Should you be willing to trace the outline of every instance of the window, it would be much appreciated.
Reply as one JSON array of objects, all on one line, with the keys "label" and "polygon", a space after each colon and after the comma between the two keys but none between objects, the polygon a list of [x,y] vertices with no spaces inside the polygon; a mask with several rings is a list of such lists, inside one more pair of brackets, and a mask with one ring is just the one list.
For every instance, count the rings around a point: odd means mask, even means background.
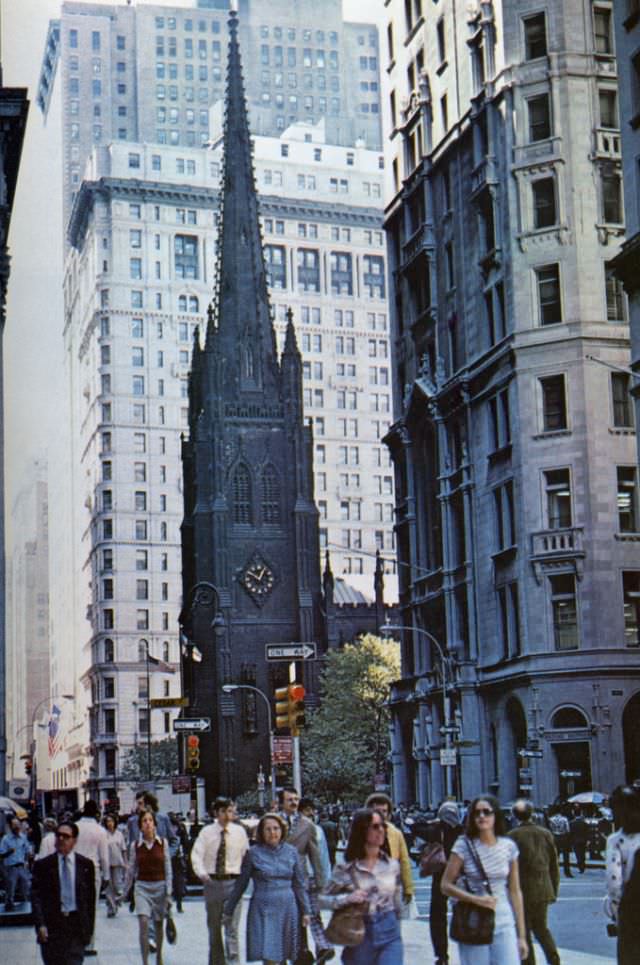
[{"label": "window", "polygon": [[638,647],[640,643],[640,572],[634,571],[630,571],[622,573],[623,587],[623,601],[624,623],[625,645],[631,647]]},{"label": "window", "polygon": [[577,649],[579,644],[575,575],[571,573],[549,576],[551,595],[555,650],[560,651]]},{"label": "window", "polygon": [[106,600],[113,600],[114,592],[114,584],[112,578],[107,578],[102,581],[102,598]]},{"label": "window", "polygon": [[555,185],[555,179],[552,177],[547,177],[536,180],[532,183],[533,205],[533,220],[535,229],[542,229],[550,227],[556,224],[557,220]]},{"label": "window", "polygon": [[492,452],[496,452],[510,444],[511,440],[510,433],[510,413],[508,389],[504,389],[488,401],[490,445]]},{"label": "window", "polygon": [[103,697],[106,699],[113,699],[115,696],[115,678],[111,677],[105,677],[103,680]]},{"label": "window", "polygon": [[136,550],[135,559],[135,566],[137,571],[146,571],[148,568],[148,550]]},{"label": "window", "polygon": [[148,591],[148,580],[144,579],[137,579],[136,582],[136,600],[148,600],[149,596]]},{"label": "window", "polygon": [[599,89],[599,104],[600,126],[609,129],[619,129],[619,124],[617,97],[617,91],[609,89]]},{"label": "window", "polygon": [[277,289],[285,289],[287,285],[286,258],[284,246],[267,244],[264,248],[266,269],[267,273],[267,283],[270,288]]},{"label": "window", "polygon": [[551,124],[549,95],[547,93],[528,99],[529,141],[535,142],[549,138],[551,135]]},{"label": "window", "polygon": [[112,639],[105,639],[104,644],[104,662],[111,663],[109,662],[114,662],[115,656],[115,650],[114,643]]},{"label": "window", "polygon": [[542,408],[543,432],[549,432],[567,429],[567,413],[565,383],[565,375],[556,375],[539,379],[542,395]]},{"label": "window", "polygon": [[146,609],[137,609],[136,614],[136,626],[138,630],[147,630],[149,627],[149,611]]},{"label": "window", "polygon": [[638,532],[637,501],[637,471],[635,467],[617,467],[617,504],[619,532],[624,533],[634,533]]},{"label": "window", "polygon": [[280,487],[278,475],[274,467],[268,465],[263,472],[261,481],[262,493],[262,522],[269,524],[276,524],[280,523],[280,499],[279,497]]},{"label": "window", "polygon": [[626,304],[626,298],[622,281],[617,277],[613,268],[610,262],[605,262],[604,266],[606,299],[607,321],[612,322],[624,323],[627,319]]},{"label": "window", "polygon": [[594,45],[596,54],[613,55],[613,49],[612,13],[610,8],[606,7],[594,7],[593,12]]},{"label": "window", "polygon": [[625,373],[619,372],[613,372],[611,375],[611,387],[613,414],[613,426],[620,428],[634,428],[634,410],[632,400],[630,393],[630,382],[631,376]]},{"label": "window", "polygon": [[199,277],[198,262],[198,240],[196,236],[176,235],[174,239],[174,260],[175,274],[177,278],[188,279],[196,279]]},{"label": "window", "polygon": [[333,295],[353,295],[353,289],[352,254],[345,252],[332,251],[330,257],[331,281],[331,289]]},{"label": "window", "polygon": [[147,540],[147,520],[135,520],[135,540]]},{"label": "window", "polygon": [[94,52],[100,51],[101,43],[101,37],[99,31],[92,31],[91,38],[91,45]]},{"label": "window", "polygon": [[319,251],[315,249],[298,249],[297,254],[297,262],[298,284],[300,290],[307,291],[320,292],[320,262]]},{"label": "window", "polygon": [[515,545],[515,511],[513,485],[512,480],[493,490],[496,534],[496,550],[501,551]]},{"label": "window", "polygon": [[562,314],[560,288],[559,267],[557,263],[539,268],[535,270],[537,282],[538,294],[539,320],[541,325],[556,324],[562,322]]},{"label": "window", "polygon": [[530,61],[545,56],[547,52],[546,29],[544,12],[524,18],[525,60]]},{"label": "window", "polygon": [[571,527],[572,523],[570,476],[569,469],[557,469],[544,471],[547,513],[547,525],[549,529],[559,529]]},{"label": "window", "polygon": [[385,293],[384,260],[381,256],[363,255],[363,282],[365,292],[369,298],[385,299]]},{"label": "window", "polygon": [[134,500],[135,508],[136,512],[145,512],[147,508],[147,495],[145,491],[136,491],[134,495]]},{"label": "window", "polygon": [[102,551],[102,572],[111,572],[113,569],[113,549],[107,548]]},{"label": "window", "polygon": [[622,209],[622,183],[620,175],[618,173],[606,170],[601,174],[602,206],[602,216],[605,223],[612,224],[620,224],[624,221]]},{"label": "window", "polygon": [[514,582],[498,587],[497,591],[502,643],[502,659],[507,659],[518,654],[521,648],[518,583]]},{"label": "window", "polygon": [[446,48],[445,25],[444,16],[437,23],[436,27],[437,31],[437,40],[439,63],[442,64],[446,61]]},{"label": "window", "polygon": [[251,502],[251,481],[249,471],[245,465],[239,465],[236,469],[232,479],[233,520],[237,524],[250,524],[252,521]]},{"label": "window", "polygon": [[116,734],[116,712],[115,708],[105,708],[103,712],[104,714],[104,734]]}]

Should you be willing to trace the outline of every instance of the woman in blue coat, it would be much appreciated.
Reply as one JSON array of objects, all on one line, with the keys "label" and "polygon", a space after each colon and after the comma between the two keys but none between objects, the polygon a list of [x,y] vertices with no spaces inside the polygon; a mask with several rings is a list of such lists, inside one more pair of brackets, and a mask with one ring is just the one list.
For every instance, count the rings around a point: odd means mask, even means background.
[{"label": "woman in blue coat", "polygon": [[232,893],[225,905],[225,913],[230,916],[251,880],[255,885],[249,908],[247,924],[247,961],[261,961],[266,965],[276,965],[287,960],[295,961],[300,947],[300,915],[305,926],[309,925],[310,907],[302,861],[296,849],[283,841],[286,831],[286,824],[278,814],[268,813],[261,818],[256,830],[256,843],[245,855],[240,875]]}]

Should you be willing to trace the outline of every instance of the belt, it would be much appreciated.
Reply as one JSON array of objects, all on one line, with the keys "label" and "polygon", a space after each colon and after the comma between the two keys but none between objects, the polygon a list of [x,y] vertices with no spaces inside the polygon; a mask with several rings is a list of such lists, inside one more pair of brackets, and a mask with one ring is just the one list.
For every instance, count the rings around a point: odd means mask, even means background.
[{"label": "belt", "polygon": [[210,879],[215,880],[230,880],[239,877],[239,874],[209,874]]}]

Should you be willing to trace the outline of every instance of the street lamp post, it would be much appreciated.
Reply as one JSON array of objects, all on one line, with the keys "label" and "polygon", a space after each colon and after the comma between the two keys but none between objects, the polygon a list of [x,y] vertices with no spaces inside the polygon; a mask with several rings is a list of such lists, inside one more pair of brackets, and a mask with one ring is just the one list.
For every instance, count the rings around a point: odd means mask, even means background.
[{"label": "street lamp post", "polygon": [[[211,622],[211,627],[215,637],[224,634],[226,625],[223,615],[220,611],[220,592],[214,584],[208,581],[202,580],[195,584],[188,593],[188,602],[183,607],[178,619],[186,642],[181,652],[190,662],[188,678],[188,697],[190,704],[193,699],[193,662],[200,663],[202,659],[202,654],[190,637],[190,615],[200,607],[214,608],[215,614]],[[198,816],[198,794],[197,775],[192,772],[191,777],[192,796],[197,822]],[[181,674],[183,671],[183,663],[181,659]]]},{"label": "street lamp post", "polygon": [[30,745],[32,766],[31,775],[31,788],[30,799],[35,801],[37,811],[37,774],[36,743],[34,735],[35,720],[39,709],[47,703],[57,700],[66,700],[75,701],[75,694],[61,694],[59,695],[47,696],[40,700],[35,707],[32,713],[31,722],[31,738]]},{"label": "street lamp post", "polygon": [[[389,636],[392,632],[399,631],[416,632],[425,636],[435,647],[438,653],[441,666],[443,697],[443,709],[445,746],[446,756],[449,760],[452,750],[455,754],[455,748],[453,743],[454,725],[451,715],[451,704],[447,671],[448,665],[448,660],[439,641],[428,631],[420,627],[414,626],[392,625],[387,620],[381,629],[382,636]],[[453,792],[452,768],[456,768],[454,764],[445,763],[445,787],[447,796],[451,796]]]},{"label": "street lamp post", "polygon": [[275,797],[276,791],[276,781],[274,755],[274,735],[272,723],[272,713],[270,701],[266,694],[260,689],[251,685],[243,684],[224,684],[221,689],[224,693],[229,694],[233,693],[238,690],[248,690],[260,695],[265,702],[267,710],[269,733],[270,766],[271,776],[271,795],[272,801]]}]

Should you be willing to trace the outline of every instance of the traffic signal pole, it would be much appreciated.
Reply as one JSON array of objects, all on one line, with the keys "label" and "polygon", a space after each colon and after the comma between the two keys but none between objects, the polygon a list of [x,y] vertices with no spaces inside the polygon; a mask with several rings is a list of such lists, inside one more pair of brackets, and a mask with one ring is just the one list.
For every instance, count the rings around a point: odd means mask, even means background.
[{"label": "traffic signal pole", "polygon": [[[301,767],[300,752],[300,739],[297,730],[292,733],[293,779],[293,784],[300,796],[302,793]],[[289,664],[289,678],[290,684],[295,684],[296,680],[296,665],[294,661]]]}]

